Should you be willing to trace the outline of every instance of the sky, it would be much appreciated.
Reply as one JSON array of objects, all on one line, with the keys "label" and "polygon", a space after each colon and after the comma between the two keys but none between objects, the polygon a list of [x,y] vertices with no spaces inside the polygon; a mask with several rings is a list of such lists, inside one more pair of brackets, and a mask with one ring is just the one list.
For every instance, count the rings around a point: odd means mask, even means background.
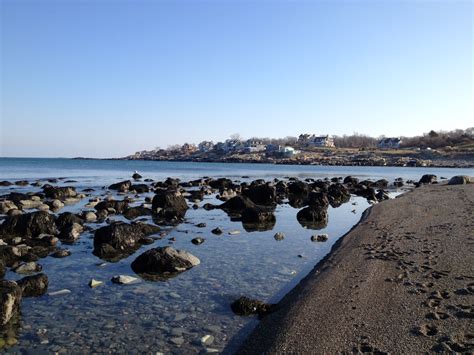
[{"label": "sky", "polygon": [[245,1],[57,0],[0,0],[1,44],[1,86],[0,157],[121,157],[140,150],[205,140],[221,141],[238,132],[243,138],[296,136],[302,133],[343,135],[355,132],[377,136],[411,136],[434,130],[463,129],[474,126],[473,91],[473,21],[474,1],[403,1],[381,0],[281,1],[263,0]]}]

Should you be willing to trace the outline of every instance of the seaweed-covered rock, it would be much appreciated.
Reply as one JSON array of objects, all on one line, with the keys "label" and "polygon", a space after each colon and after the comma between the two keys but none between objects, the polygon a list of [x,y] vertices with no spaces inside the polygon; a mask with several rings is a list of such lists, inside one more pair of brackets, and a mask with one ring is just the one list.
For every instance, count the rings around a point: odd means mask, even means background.
[{"label": "seaweed-covered rock", "polygon": [[46,185],[43,189],[44,194],[47,198],[56,199],[62,200],[71,197],[76,197],[77,193],[74,187],[68,186],[56,187],[48,185]]},{"label": "seaweed-covered rock", "polygon": [[4,239],[12,239],[15,237],[19,236],[25,239],[37,237],[42,234],[57,234],[57,230],[54,216],[45,211],[34,212],[11,216],[7,217],[6,219],[0,227],[0,235]]},{"label": "seaweed-covered rock", "polygon": [[152,208],[153,212],[156,216],[165,220],[166,221],[181,221],[184,217],[188,208],[185,198],[177,191],[165,190],[160,190],[156,192],[156,193],[152,201]]},{"label": "seaweed-covered rock", "polygon": [[132,253],[141,246],[141,239],[152,234],[158,233],[161,229],[157,226],[143,223],[130,224],[118,222],[101,228],[96,231],[94,237],[94,255],[98,256],[102,258],[112,260],[119,259]]},{"label": "seaweed-covered rock", "polygon": [[200,264],[200,260],[193,255],[183,250],[176,250],[170,247],[159,247],[148,250],[139,256],[132,262],[131,266],[134,272],[138,274],[144,274],[144,278],[164,278],[171,277],[178,273],[182,272]]},{"label": "seaweed-covered rock", "polygon": [[48,285],[48,279],[47,274],[41,273],[34,275],[25,277],[17,281],[18,286],[22,289],[22,293],[23,297],[36,297],[44,295],[47,291]]},{"label": "seaweed-covered rock", "polygon": [[116,190],[120,192],[125,192],[129,191],[130,187],[132,184],[130,180],[126,180],[121,182],[115,183],[109,186],[109,189],[114,190]]},{"label": "seaweed-covered rock", "polygon": [[10,320],[18,314],[20,309],[20,305],[22,296],[22,290],[15,281],[0,280],[0,326],[4,326],[8,324]]}]

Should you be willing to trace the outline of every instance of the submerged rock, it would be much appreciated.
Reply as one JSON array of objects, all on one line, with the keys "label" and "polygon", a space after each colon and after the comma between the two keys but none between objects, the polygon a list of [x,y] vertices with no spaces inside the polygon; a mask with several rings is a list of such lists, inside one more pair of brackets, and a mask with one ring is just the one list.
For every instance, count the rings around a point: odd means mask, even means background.
[{"label": "submerged rock", "polygon": [[231,304],[231,308],[234,313],[238,315],[245,316],[256,314],[262,316],[269,313],[274,309],[274,305],[265,303],[261,301],[242,296]]},{"label": "submerged rock", "polygon": [[47,291],[48,285],[48,278],[46,274],[42,273],[34,275],[25,277],[21,279],[17,282],[21,289],[22,289],[22,293],[23,297],[36,297],[44,295]]},{"label": "submerged rock", "polygon": [[15,281],[0,280],[0,326],[4,326],[8,324],[11,319],[19,314],[20,306],[22,295],[22,290]]},{"label": "submerged rock", "polygon": [[146,278],[155,279],[171,277],[178,273],[182,272],[200,264],[200,260],[193,255],[183,250],[176,250],[170,247],[159,247],[148,250],[139,256],[132,262],[131,267],[135,273],[140,274]]}]

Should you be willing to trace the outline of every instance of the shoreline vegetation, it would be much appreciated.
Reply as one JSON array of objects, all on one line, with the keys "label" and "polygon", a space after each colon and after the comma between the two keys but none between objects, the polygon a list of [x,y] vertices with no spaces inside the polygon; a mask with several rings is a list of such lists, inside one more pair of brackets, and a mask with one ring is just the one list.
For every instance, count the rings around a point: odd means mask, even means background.
[{"label": "shoreline vegetation", "polygon": [[419,352],[470,352],[474,350],[474,337],[472,326],[474,314],[474,256],[472,252],[474,217],[474,184],[457,186],[439,184],[423,186],[384,203],[375,205],[366,210],[359,223],[335,243],[330,253],[314,267],[312,271],[275,306],[272,313],[265,315],[237,352],[243,354],[294,352],[345,353],[411,353],[415,348]]}]

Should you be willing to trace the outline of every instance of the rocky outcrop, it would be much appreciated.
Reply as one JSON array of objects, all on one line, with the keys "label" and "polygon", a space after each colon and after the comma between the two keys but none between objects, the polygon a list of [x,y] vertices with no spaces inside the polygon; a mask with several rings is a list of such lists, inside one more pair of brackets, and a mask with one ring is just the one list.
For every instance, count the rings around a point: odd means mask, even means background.
[{"label": "rocky outcrop", "polygon": [[121,182],[115,183],[109,186],[109,189],[114,190],[116,190],[120,192],[128,192],[132,184],[130,180],[126,180]]},{"label": "rocky outcrop", "polygon": [[309,229],[321,229],[327,226],[328,221],[328,217],[327,208],[321,208],[311,206],[304,208],[297,213],[297,219],[302,226]]},{"label": "rocky outcrop", "polygon": [[258,205],[274,205],[276,202],[276,188],[268,184],[253,184],[247,188],[242,191],[242,195],[247,197],[253,202]]},{"label": "rocky outcrop", "polygon": [[182,250],[176,250],[170,247],[158,247],[147,251],[136,258],[131,265],[134,272],[141,275],[145,278],[154,279],[168,278],[174,276],[178,273],[182,272],[200,264],[200,260],[192,254]]},{"label": "rocky outcrop", "polygon": [[57,234],[57,229],[55,223],[55,219],[53,215],[44,211],[39,211],[19,215],[9,216],[6,219],[0,227],[0,235],[5,241],[16,237],[20,237],[25,239],[37,237],[42,234]]},{"label": "rocky outcrop", "polygon": [[2,327],[8,324],[13,318],[19,314],[21,301],[22,297],[22,290],[15,281],[0,280],[0,326]]},{"label": "rocky outcrop", "polygon": [[101,228],[97,230],[94,235],[94,255],[107,260],[115,261],[129,255],[141,246],[142,242],[141,241],[143,237],[160,232],[160,228],[156,226],[142,223],[130,224],[118,222]]},{"label": "rocky outcrop", "polygon": [[338,207],[347,202],[350,200],[350,194],[349,192],[344,185],[337,183],[335,184],[331,184],[328,188],[327,196],[332,207]]},{"label": "rocky outcrop", "polygon": [[47,291],[48,287],[48,278],[46,274],[42,273],[34,275],[25,277],[16,282],[21,289],[23,297],[36,297],[44,295]]},{"label": "rocky outcrop", "polygon": [[454,185],[467,184],[474,183],[474,177],[472,177],[465,175],[457,175],[459,176],[454,176],[449,180],[448,185]]},{"label": "rocky outcrop", "polygon": [[185,199],[179,192],[170,190],[158,190],[152,201],[152,210],[154,215],[160,219],[167,222],[178,222],[182,221],[186,213],[188,206]]}]

